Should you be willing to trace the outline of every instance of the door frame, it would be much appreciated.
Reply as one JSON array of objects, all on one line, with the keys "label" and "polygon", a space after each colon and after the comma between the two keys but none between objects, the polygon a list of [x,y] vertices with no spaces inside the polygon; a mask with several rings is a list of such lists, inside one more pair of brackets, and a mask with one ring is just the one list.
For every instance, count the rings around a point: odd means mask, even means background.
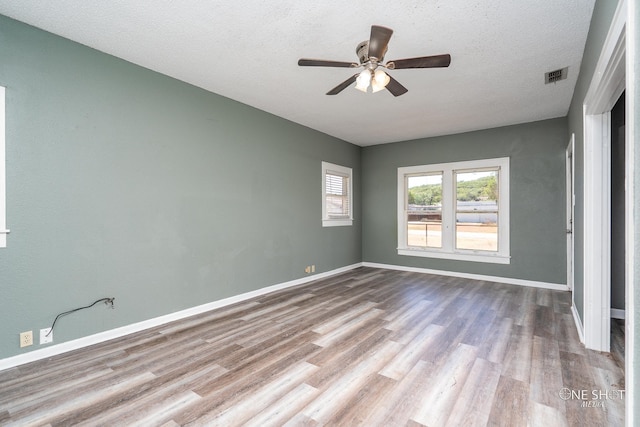
[{"label": "door frame", "polygon": [[573,291],[574,281],[574,255],[575,251],[574,236],[574,221],[575,199],[575,180],[574,176],[575,166],[574,156],[575,146],[575,135],[573,132],[570,139],[565,152],[566,154],[566,222],[567,244],[567,286],[570,291]]},{"label": "door frame", "polygon": [[584,264],[583,268],[584,288],[584,343],[587,348],[606,352],[610,351],[610,270],[610,218],[611,200],[610,179],[611,133],[610,124],[611,110],[626,87],[626,38],[627,0],[620,0],[583,104],[584,134],[584,231]]}]

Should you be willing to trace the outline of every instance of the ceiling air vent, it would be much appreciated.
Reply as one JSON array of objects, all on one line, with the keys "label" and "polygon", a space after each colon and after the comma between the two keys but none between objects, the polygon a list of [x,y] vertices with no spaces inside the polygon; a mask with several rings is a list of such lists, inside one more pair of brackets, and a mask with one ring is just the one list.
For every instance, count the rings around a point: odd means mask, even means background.
[{"label": "ceiling air vent", "polygon": [[569,67],[564,68],[552,71],[545,73],[545,84],[559,82],[557,81],[563,80],[567,78],[568,68]]}]

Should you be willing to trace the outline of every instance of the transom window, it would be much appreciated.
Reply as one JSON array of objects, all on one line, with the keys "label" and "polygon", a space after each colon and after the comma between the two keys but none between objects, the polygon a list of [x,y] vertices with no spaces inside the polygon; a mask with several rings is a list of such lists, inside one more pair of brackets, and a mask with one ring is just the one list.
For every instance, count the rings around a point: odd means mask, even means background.
[{"label": "transom window", "polygon": [[398,168],[398,254],[402,255],[454,259],[483,262],[510,263],[509,240],[509,158],[498,158],[473,161],[406,167]]}]

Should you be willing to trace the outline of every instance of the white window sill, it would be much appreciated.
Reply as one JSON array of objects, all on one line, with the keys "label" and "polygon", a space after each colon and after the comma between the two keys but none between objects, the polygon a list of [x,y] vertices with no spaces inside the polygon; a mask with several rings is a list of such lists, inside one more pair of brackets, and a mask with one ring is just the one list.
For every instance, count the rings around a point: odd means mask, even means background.
[{"label": "white window sill", "polygon": [[405,248],[398,248],[398,255],[421,257],[444,259],[478,262],[502,264],[510,264],[510,256],[488,254],[451,252],[433,251],[421,249]]},{"label": "white window sill", "polygon": [[323,227],[346,226],[352,226],[352,222],[354,222],[350,219],[346,219],[348,220],[323,220]]}]

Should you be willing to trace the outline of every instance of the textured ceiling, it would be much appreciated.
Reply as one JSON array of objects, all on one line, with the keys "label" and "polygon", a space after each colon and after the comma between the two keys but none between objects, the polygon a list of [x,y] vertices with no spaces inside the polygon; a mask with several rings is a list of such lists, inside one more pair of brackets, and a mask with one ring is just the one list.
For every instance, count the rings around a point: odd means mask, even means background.
[{"label": "textured ceiling", "polygon": [[[501,0],[355,1],[333,0],[316,1],[298,0],[271,1],[257,0],[55,0],[0,0],[0,13],[118,57],[361,146],[469,131],[565,116],[573,94],[595,0]],[[355,73],[345,68],[297,67],[297,59],[304,57],[357,62],[355,45],[368,38],[372,23],[394,29],[385,60],[450,53],[452,60],[450,68],[394,70],[389,72],[410,91],[396,99],[387,91],[365,94],[349,87],[337,96],[325,96],[326,92]],[[569,66],[567,80],[545,86],[543,73]]]}]

